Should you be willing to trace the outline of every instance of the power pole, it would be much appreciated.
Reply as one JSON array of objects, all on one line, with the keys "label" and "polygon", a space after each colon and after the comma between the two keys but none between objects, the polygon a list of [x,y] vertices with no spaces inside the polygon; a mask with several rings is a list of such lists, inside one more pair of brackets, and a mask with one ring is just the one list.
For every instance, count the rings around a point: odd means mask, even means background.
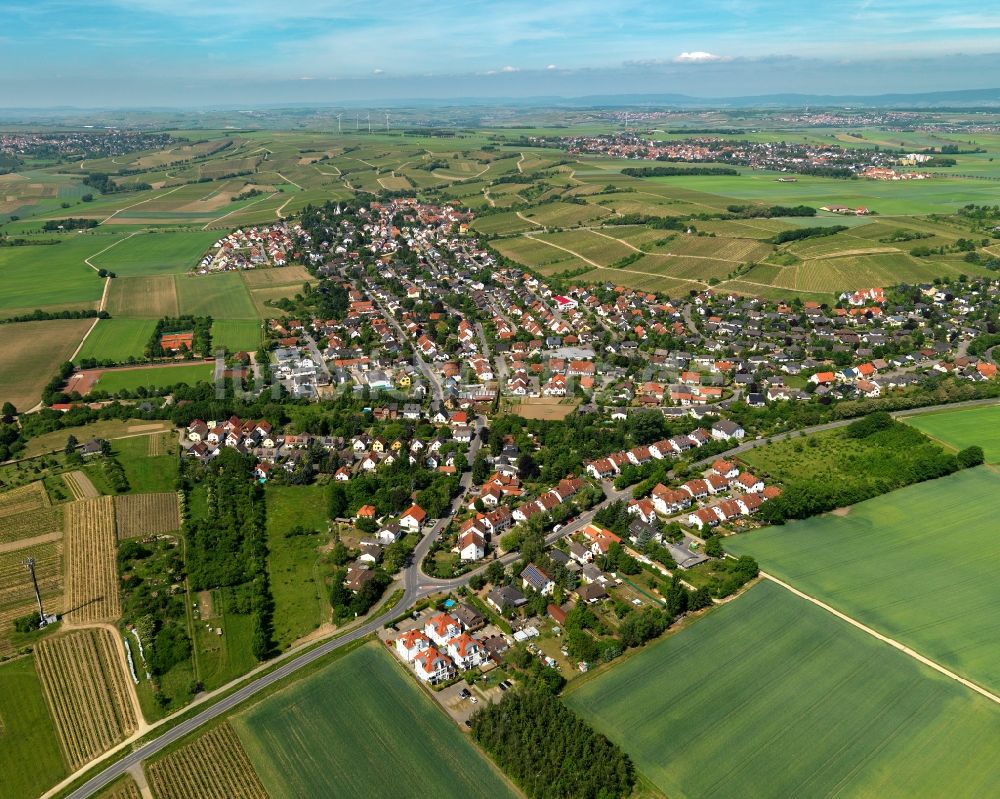
[{"label": "power pole", "polygon": [[37,603],[40,620],[39,627],[45,627],[48,622],[44,609],[37,581],[35,569],[36,563],[33,557],[29,557],[25,562],[25,566],[29,570]]}]

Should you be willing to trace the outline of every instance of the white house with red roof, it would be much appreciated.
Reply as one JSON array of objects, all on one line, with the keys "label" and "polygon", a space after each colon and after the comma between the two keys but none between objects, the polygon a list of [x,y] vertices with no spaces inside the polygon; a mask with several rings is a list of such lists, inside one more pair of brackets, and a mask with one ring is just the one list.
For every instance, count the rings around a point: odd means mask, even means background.
[{"label": "white house with red roof", "polygon": [[586,526],[581,532],[588,540],[590,544],[590,548],[594,555],[603,554],[607,554],[612,544],[616,543],[621,544],[621,538],[611,531],[591,523]]},{"label": "white house with red roof", "polygon": [[459,668],[467,670],[483,663],[486,659],[486,651],[477,640],[467,633],[463,632],[449,641],[447,645],[447,653]]},{"label": "white house with red roof", "polygon": [[411,532],[415,533],[419,531],[423,522],[426,518],[426,513],[418,504],[413,504],[400,518],[398,524],[403,528]]},{"label": "white house with red roof", "polygon": [[458,549],[461,561],[466,562],[479,560],[483,558],[485,554],[485,540],[481,534],[473,530],[470,530],[461,535],[458,545]]},{"label": "white house with red roof", "polygon": [[404,633],[396,639],[395,646],[397,653],[408,663],[412,662],[419,653],[431,647],[431,640],[426,634],[419,630],[411,630]]},{"label": "white house with red roof", "polygon": [[454,674],[454,665],[449,657],[433,646],[423,650],[416,655],[413,662],[415,672],[420,680],[433,684],[449,679]]},{"label": "white house with red roof", "polygon": [[424,628],[424,634],[428,636],[434,643],[440,646],[446,646],[447,642],[461,633],[462,629],[460,623],[452,615],[445,613],[439,613],[426,622]]}]

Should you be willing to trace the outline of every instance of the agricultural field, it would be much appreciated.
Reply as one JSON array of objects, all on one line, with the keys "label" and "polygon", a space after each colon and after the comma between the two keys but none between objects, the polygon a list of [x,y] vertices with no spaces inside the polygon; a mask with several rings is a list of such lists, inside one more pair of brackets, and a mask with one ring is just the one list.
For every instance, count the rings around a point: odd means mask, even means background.
[{"label": "agricultural field", "polygon": [[[132,493],[162,493],[175,491],[179,448],[175,437],[168,437],[158,434],[132,436],[114,441],[112,452],[122,465]],[[157,454],[151,454],[151,445]]]},{"label": "agricultural field", "polygon": [[297,286],[300,290],[303,283],[316,280],[305,267],[296,265],[262,269],[255,269],[245,270],[239,273],[249,289],[277,286]]},{"label": "agricultural field", "polygon": [[680,799],[775,796],[901,797],[989,794],[1000,777],[1000,763],[989,754],[1000,744],[1000,708],[969,689],[889,647],[824,610],[765,580],[734,600],[604,672],[576,681],[565,701],[630,754],[641,773],[666,795]]},{"label": "agricultural field", "polygon": [[725,539],[728,552],[753,555],[766,571],[992,691],[1000,691],[1000,590],[996,579],[1000,550],[993,517],[983,513],[983,498],[1000,496],[1000,474],[985,466],[904,488],[850,507],[845,516],[841,511]]},{"label": "agricultural field", "polygon": [[180,517],[177,493],[151,493],[149,494],[133,494],[113,497],[114,503],[117,534],[119,539],[173,532],[180,529]]},{"label": "agricultural field", "polygon": [[154,388],[163,388],[181,383],[193,385],[199,382],[211,382],[215,366],[211,363],[195,362],[160,367],[160,366],[119,369],[102,372],[93,388],[113,394],[123,390],[134,391],[141,387]]},{"label": "agricultural field", "polygon": [[0,390],[0,402],[10,401],[20,410],[28,410],[40,401],[43,389],[52,378],[61,364],[68,360],[94,321],[90,319],[74,320],[53,320],[3,325],[3,346],[0,350],[0,375],[4,376]]},{"label": "agricultural field", "polygon": [[116,566],[117,536],[115,527],[113,497],[106,497],[76,501],[65,506],[65,552],[68,565],[66,588],[66,620],[75,624],[116,621],[121,614]]},{"label": "agricultural field", "polygon": [[218,319],[256,319],[257,314],[246,286],[237,272],[226,272],[221,274],[205,275],[179,275],[175,277],[180,313],[198,316],[211,316]]},{"label": "agricultural field", "polygon": [[26,656],[0,664],[0,725],[0,795],[0,799],[21,799],[38,796],[61,779],[68,771],[60,753],[60,745],[46,703],[41,684],[31,657]]},{"label": "agricultural field", "polygon": [[142,794],[136,783],[132,777],[126,774],[99,793],[95,795],[95,799],[143,799]]},{"label": "agricultural field", "polygon": [[37,481],[0,494],[0,545],[13,543],[62,532],[62,511],[60,507],[53,507],[42,482]]},{"label": "agricultural field", "polygon": [[962,449],[974,445],[982,446],[988,463],[995,464],[1000,463],[1000,403],[991,406],[918,415],[906,418],[906,422],[932,438],[951,448]]},{"label": "agricultural field", "polygon": [[204,255],[218,239],[218,233],[211,231],[163,231],[143,233],[131,236],[96,258],[91,259],[95,266],[113,271],[120,277],[182,274],[192,270]]},{"label": "agricultural field", "polygon": [[128,420],[106,420],[42,434],[30,440],[25,451],[25,457],[35,457],[45,453],[62,451],[68,436],[72,435],[82,442],[94,438],[116,439],[144,432],[161,431],[169,431],[172,427],[171,422],[130,419]]},{"label": "agricultural field", "polygon": [[104,281],[83,261],[118,240],[115,235],[88,234],[58,234],[58,244],[0,248],[0,278],[3,282],[4,290],[0,296],[0,314],[28,313],[35,309],[94,308],[102,295]]},{"label": "agricultural field", "polygon": [[63,479],[69,489],[74,500],[85,499],[91,499],[100,496],[100,494],[86,474],[79,470],[63,473]]},{"label": "agricultural field", "polygon": [[54,719],[63,754],[71,769],[80,767],[133,733],[138,721],[123,654],[113,632],[104,628],[72,631],[45,639],[35,647],[36,664],[47,703]]},{"label": "agricultural field", "polygon": [[157,323],[152,319],[141,320],[112,318],[100,320],[88,336],[76,360],[91,358],[98,360],[109,360],[117,362],[125,362],[131,357],[140,359],[144,356],[145,348]]},{"label": "agricultural field", "polygon": [[153,275],[154,276],[119,277],[112,280],[109,290],[106,309],[116,322],[120,317],[147,319],[157,319],[164,316],[178,316],[178,302],[174,277],[167,275]]},{"label": "agricultural field", "polygon": [[146,765],[147,777],[157,799],[269,799],[269,795],[256,774],[239,740],[228,723],[224,722],[197,737],[191,742]]},{"label": "agricultural field", "polygon": [[516,795],[492,765],[422,691],[380,643],[369,643],[343,656],[312,675],[272,695],[234,717],[231,722],[271,799],[300,799],[338,795],[358,797],[409,796],[462,797],[508,797]]}]

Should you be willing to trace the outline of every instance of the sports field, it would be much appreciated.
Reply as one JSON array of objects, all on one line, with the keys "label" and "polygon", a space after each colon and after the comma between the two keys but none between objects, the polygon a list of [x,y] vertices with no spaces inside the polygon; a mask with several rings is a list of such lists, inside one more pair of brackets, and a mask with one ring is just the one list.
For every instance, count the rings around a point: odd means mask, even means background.
[{"label": "sports field", "polygon": [[916,415],[904,420],[909,424],[947,445],[959,450],[974,445],[982,447],[988,463],[1000,463],[1000,403],[995,405],[930,414]]},{"label": "sports field", "polygon": [[490,763],[416,685],[379,643],[370,643],[343,657],[308,678],[274,694],[231,720],[246,752],[272,799],[301,799],[336,796],[367,797],[453,797],[457,799],[511,797],[515,795]]},{"label": "sports field", "polygon": [[565,700],[632,756],[640,772],[672,799],[772,797],[897,797],[984,796],[993,793],[1000,777],[1000,761],[992,755],[1000,743],[1000,707],[767,580],[733,601],[595,678],[578,682]]},{"label": "sports field", "polygon": [[1000,543],[993,514],[985,509],[1000,493],[1000,475],[988,467],[981,467],[901,489],[851,507],[846,515],[829,514],[726,539],[727,551],[755,556],[763,570],[770,573],[994,692],[1000,692]]},{"label": "sports field", "polygon": [[141,386],[149,388],[160,388],[174,385],[182,382],[191,385],[200,382],[211,381],[214,369],[213,364],[203,363],[195,363],[176,366],[127,369],[116,370],[103,373],[95,385],[94,389],[113,393],[123,390],[135,390]]},{"label": "sports field", "polygon": [[77,360],[88,358],[126,362],[129,357],[142,358],[145,350],[156,324],[154,320],[124,319],[111,318],[99,321],[84,343]]}]

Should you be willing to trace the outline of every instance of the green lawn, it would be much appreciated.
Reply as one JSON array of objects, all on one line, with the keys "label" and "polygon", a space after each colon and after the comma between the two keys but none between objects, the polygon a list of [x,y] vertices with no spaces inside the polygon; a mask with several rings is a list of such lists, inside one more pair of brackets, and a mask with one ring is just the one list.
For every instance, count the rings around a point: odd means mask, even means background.
[{"label": "green lawn", "polygon": [[311,797],[426,797],[467,799],[515,796],[499,774],[450,719],[416,686],[415,677],[406,673],[380,643],[371,643],[345,656],[315,674],[271,696],[231,720],[254,767],[272,799],[307,799]]},{"label": "green lawn", "polygon": [[[252,654],[251,645],[254,624],[251,616],[224,612],[220,606],[220,591],[215,591],[216,615],[208,622],[195,620],[196,653],[199,677],[206,690],[213,690],[246,673],[259,663]],[[206,628],[207,623],[214,629],[221,628],[224,634],[220,636]]]},{"label": "green lawn", "polygon": [[982,446],[988,463],[1000,463],[1000,403],[989,406],[913,416],[905,419],[907,423],[917,428],[929,436],[957,449],[961,449],[974,445]]},{"label": "green lawn", "polygon": [[114,393],[125,389],[133,391],[143,386],[149,388],[162,388],[183,382],[192,385],[199,382],[211,382],[215,365],[202,362],[166,367],[155,367],[119,370],[103,373],[95,385],[95,389]]},{"label": "green lawn", "polygon": [[227,272],[215,275],[179,275],[175,276],[180,313],[201,316],[209,315],[216,319],[257,319],[257,314],[248,290],[238,272]]},{"label": "green lawn", "polygon": [[770,797],[870,797],[878,799],[992,795],[1000,777],[1000,761],[993,754],[1000,743],[1000,707],[774,584],[764,581],[739,598],[592,679],[580,681],[565,697],[568,703],[632,755],[640,772],[672,799]]},{"label": "green lawn", "polygon": [[[332,569],[322,562],[318,547],[329,540],[324,486],[271,486],[267,488],[268,567],[271,589],[275,604],[274,619],[275,640],[279,648],[284,649],[297,639],[311,632],[330,618],[330,606],[324,578]],[[286,537],[285,533],[297,525],[318,531],[320,535]]]},{"label": "green lawn", "polygon": [[168,454],[169,450],[176,447],[176,436],[171,435],[171,444],[164,443],[164,454],[155,456],[148,455],[151,436],[142,435],[117,440],[112,443],[113,452],[121,463],[129,482],[131,493],[170,492],[176,490],[176,479],[178,468],[178,455]]},{"label": "green lawn", "polygon": [[130,357],[141,359],[156,324],[154,320],[128,319],[114,319],[102,319],[89,335],[79,355],[78,360],[87,358],[125,362]]},{"label": "green lawn", "polygon": [[129,238],[92,261],[98,266],[113,271],[122,276],[173,274],[185,273],[196,267],[201,258],[219,238],[219,231],[166,231],[142,233]]},{"label": "green lawn", "polygon": [[212,338],[213,348],[224,347],[231,353],[242,351],[254,354],[259,349],[261,342],[261,323],[256,320],[234,319],[213,320],[212,331]]},{"label": "green lawn", "polygon": [[66,768],[60,753],[60,746],[44,698],[32,657],[23,657],[0,666],[0,775],[0,799],[20,799],[39,795],[65,775]]},{"label": "green lawn", "polygon": [[725,539],[726,549],[736,555],[751,554],[765,570],[962,675],[994,691],[1000,690],[1000,543],[996,523],[986,506],[1000,495],[1000,475],[986,466],[912,486],[852,506],[847,516],[826,515]]}]

